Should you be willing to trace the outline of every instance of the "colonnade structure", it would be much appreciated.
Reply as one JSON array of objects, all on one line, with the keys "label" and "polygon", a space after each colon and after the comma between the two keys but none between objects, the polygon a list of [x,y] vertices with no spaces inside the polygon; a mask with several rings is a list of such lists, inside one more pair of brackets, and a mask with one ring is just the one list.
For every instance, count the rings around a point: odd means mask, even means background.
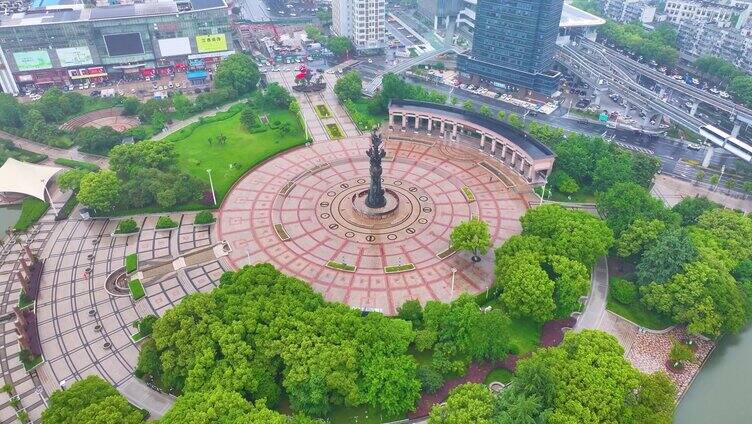
[{"label": "colonnade structure", "polygon": [[456,107],[412,100],[395,100],[390,101],[389,112],[389,130],[395,132],[410,132],[432,136],[447,141],[471,145],[488,153],[522,176],[531,185],[544,185],[554,165],[555,155],[551,149],[527,133],[504,122]]}]

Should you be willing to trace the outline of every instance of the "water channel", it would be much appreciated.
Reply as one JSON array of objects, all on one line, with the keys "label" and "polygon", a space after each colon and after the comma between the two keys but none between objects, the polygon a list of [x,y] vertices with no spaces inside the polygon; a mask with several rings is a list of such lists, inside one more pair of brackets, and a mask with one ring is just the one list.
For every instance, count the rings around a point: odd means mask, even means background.
[{"label": "water channel", "polygon": [[722,339],[682,400],[677,409],[675,416],[675,424],[695,424],[718,423],[731,424],[752,422],[752,403],[750,396],[752,389],[752,367],[749,362],[752,357],[752,328],[748,327],[739,335],[727,336]]}]

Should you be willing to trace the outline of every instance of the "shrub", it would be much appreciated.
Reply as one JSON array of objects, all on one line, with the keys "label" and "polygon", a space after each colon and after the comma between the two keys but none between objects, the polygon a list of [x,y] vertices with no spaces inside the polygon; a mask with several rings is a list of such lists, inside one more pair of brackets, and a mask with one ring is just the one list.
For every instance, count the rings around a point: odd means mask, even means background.
[{"label": "shrub", "polygon": [[208,224],[212,223],[216,220],[215,219],[212,213],[208,211],[201,211],[195,216],[194,220],[194,224],[200,225],[203,224]]},{"label": "shrub", "polygon": [[674,364],[678,364],[682,367],[684,362],[690,362],[694,361],[694,352],[689,346],[682,342],[678,340],[674,340],[672,348],[669,354],[669,360]]},{"label": "shrub", "polygon": [[159,217],[155,227],[157,229],[165,229],[174,228],[178,226],[178,223],[172,219],[168,216],[163,216]]},{"label": "shrub", "polygon": [[152,334],[154,324],[158,318],[157,316],[153,315],[149,315],[141,319],[138,323],[138,327],[139,333],[143,336],[148,336]]},{"label": "shrub", "polygon": [[70,159],[60,158],[55,159],[54,163],[60,165],[75,169],[87,170],[88,171],[95,172],[101,169],[97,165],[87,162],[78,161]]},{"label": "shrub", "polygon": [[129,218],[124,220],[120,221],[115,231],[115,234],[128,234],[138,232],[139,228],[134,220]]},{"label": "shrub", "polygon": [[434,393],[440,389],[443,386],[444,382],[443,376],[435,369],[429,365],[424,365],[419,367],[417,371],[417,376],[421,383],[421,387],[423,392],[430,393]]},{"label": "shrub", "polygon": [[610,285],[611,285],[610,289],[613,295],[614,299],[623,304],[627,305],[632,303],[636,300],[637,296],[637,289],[634,283],[623,279],[617,278],[612,278]]}]

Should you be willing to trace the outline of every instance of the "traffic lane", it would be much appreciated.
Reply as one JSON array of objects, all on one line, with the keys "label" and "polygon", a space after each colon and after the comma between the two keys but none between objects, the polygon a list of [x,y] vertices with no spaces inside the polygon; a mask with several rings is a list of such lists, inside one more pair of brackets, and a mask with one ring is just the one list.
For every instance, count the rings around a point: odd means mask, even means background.
[{"label": "traffic lane", "polygon": [[266,4],[261,0],[240,0],[238,4],[240,5],[242,16],[246,19],[257,22],[269,21],[270,19]]}]

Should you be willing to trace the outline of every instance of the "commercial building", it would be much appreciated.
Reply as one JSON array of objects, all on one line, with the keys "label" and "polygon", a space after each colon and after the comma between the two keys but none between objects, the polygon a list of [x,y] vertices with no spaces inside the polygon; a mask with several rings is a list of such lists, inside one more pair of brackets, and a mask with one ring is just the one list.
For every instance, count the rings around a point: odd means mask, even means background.
[{"label": "commercial building", "polygon": [[0,16],[0,86],[5,93],[19,94],[26,86],[66,85],[135,79],[186,71],[191,81],[205,81],[210,78],[214,66],[223,58],[234,52],[233,41],[228,22],[228,7],[224,0],[164,0],[145,3],[86,7],[77,0],[52,0],[34,3],[46,5]]},{"label": "commercial building", "polygon": [[447,27],[449,23],[449,19],[454,19],[463,7],[463,0],[418,0],[418,11],[424,16],[433,20],[433,26],[434,30]]},{"label": "commercial building", "polygon": [[752,1],[748,0],[707,1],[697,0],[667,0],[664,11],[667,21],[676,24],[686,21],[712,21],[723,24],[736,25],[736,21],[742,13],[752,5]]},{"label": "commercial building", "polygon": [[332,29],[337,35],[349,38],[357,51],[361,53],[374,53],[382,51],[386,44],[386,11],[385,0],[332,0]]},{"label": "commercial building", "polygon": [[647,0],[600,0],[599,5],[605,16],[618,22],[626,23],[633,22],[637,22],[649,24],[655,20],[656,14],[656,6]]},{"label": "commercial building", "polygon": [[473,45],[470,55],[459,55],[458,60],[458,69],[462,77],[480,80],[495,85],[510,85],[531,90],[544,95],[550,95],[558,89],[560,73],[553,70],[556,45],[563,4],[563,0],[512,0],[501,2],[493,0],[478,0],[475,10],[474,22]]}]

